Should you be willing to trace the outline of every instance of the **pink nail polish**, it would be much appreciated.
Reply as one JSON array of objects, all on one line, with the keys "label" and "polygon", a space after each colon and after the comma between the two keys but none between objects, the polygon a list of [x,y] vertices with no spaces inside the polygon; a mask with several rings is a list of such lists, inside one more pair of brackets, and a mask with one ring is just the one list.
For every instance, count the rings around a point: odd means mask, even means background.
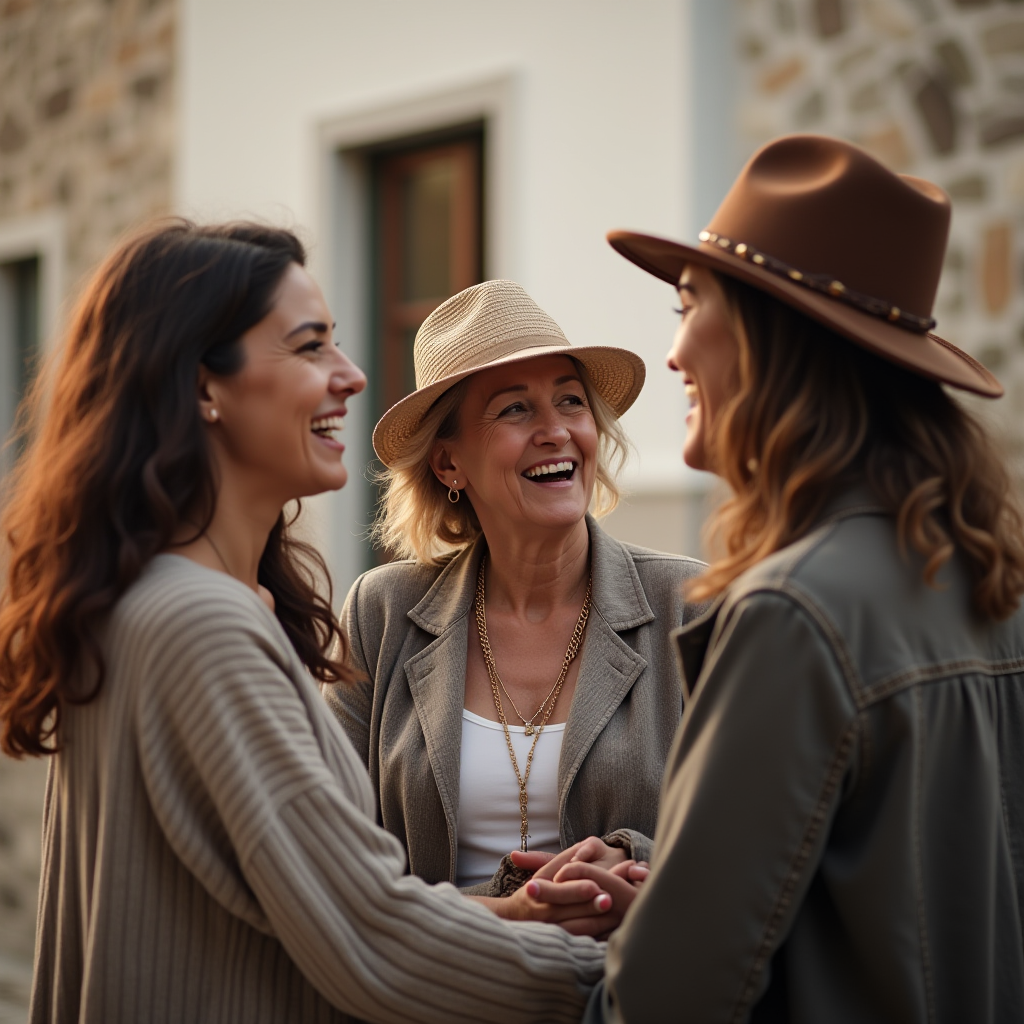
[{"label": "pink nail polish", "polygon": [[532,881],[527,883],[527,894],[531,897],[536,898],[539,894],[540,889],[538,883]]}]

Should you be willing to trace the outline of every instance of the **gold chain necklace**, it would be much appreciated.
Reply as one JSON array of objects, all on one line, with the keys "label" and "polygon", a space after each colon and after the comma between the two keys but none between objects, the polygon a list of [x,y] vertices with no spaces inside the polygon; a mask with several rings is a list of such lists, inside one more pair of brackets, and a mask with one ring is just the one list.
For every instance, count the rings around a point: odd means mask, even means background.
[{"label": "gold chain necklace", "polygon": [[[592,577],[588,578],[588,584],[580,615],[572,634],[557,680],[538,711],[529,722],[524,721],[526,735],[535,735],[527,757],[525,774],[521,773],[512,743],[499,692],[504,692],[510,703],[515,707],[497,672],[487,633],[485,606],[485,574],[486,556],[481,559],[476,588],[475,613],[480,643],[490,682],[495,706],[504,734],[511,761],[518,783],[521,820],[521,851],[528,851],[528,805],[527,786],[537,743],[554,709],[570,665],[578,653],[591,607]],[[543,710],[543,717],[535,732],[533,722]],[[516,713],[522,720],[522,716],[516,709]]]}]

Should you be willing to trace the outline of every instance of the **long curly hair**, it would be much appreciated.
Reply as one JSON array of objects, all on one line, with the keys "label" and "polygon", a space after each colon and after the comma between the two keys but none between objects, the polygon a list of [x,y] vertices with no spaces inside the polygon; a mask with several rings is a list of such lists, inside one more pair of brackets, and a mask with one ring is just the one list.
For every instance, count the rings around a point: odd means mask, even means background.
[{"label": "long curly hair", "polygon": [[[26,447],[9,480],[0,527],[6,576],[0,596],[0,749],[13,756],[47,754],[58,750],[61,712],[67,703],[92,701],[102,686],[105,668],[96,628],[154,555],[168,547],[183,525],[194,524],[198,537],[212,521],[217,495],[214,465],[195,395],[200,363],[221,376],[237,372],[244,363],[241,336],[270,312],[281,277],[292,263],[305,263],[304,247],[292,233],[246,222],[203,227],[177,219],[156,224],[120,245],[98,270],[76,306],[65,341],[42,371],[20,413],[18,433]],[[318,552],[289,533],[293,520],[282,513],[272,530],[258,567],[258,581],[273,594],[278,618],[304,664],[321,682],[349,679],[344,638],[332,610],[328,572]]]},{"label": "long curly hair", "polygon": [[740,351],[738,388],[713,425],[710,454],[714,471],[727,482],[732,492],[708,524],[708,540],[717,556],[690,592],[695,600],[719,595],[743,571],[808,533],[833,496],[862,481],[895,520],[901,549],[917,551],[924,559],[924,579],[933,586],[939,569],[960,549],[972,569],[974,609],[989,618],[1004,619],[1016,609],[1024,592],[1024,518],[1004,461],[982,423],[939,384],[882,359],[763,292],[716,273],[731,313]]}]

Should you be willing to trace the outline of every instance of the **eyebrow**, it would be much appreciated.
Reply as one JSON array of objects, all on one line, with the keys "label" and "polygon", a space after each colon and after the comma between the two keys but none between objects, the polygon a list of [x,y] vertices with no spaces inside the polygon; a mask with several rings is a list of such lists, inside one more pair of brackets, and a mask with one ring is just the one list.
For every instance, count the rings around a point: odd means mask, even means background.
[{"label": "eyebrow", "polygon": [[308,321],[301,324],[286,334],[284,341],[306,330],[312,330],[318,333],[326,334],[329,330],[333,330],[336,326],[336,323],[329,325],[323,322],[318,322]]},{"label": "eyebrow", "polygon": [[681,292],[686,291],[695,296],[696,292],[692,284],[687,283],[683,284],[677,284],[677,291],[681,293]]},{"label": "eyebrow", "polygon": [[[488,405],[498,396],[506,393],[527,391],[528,387],[524,384],[517,384],[502,388],[497,390],[488,397],[486,405]],[[578,375],[572,374],[559,377],[553,382],[556,387],[564,384],[570,381],[575,381],[582,384],[582,382]]]},{"label": "eyebrow", "polygon": [[519,384],[517,385],[513,385],[499,389],[492,393],[488,398],[486,404],[489,405],[494,399],[503,394],[513,392],[522,392],[528,390],[526,384]]}]

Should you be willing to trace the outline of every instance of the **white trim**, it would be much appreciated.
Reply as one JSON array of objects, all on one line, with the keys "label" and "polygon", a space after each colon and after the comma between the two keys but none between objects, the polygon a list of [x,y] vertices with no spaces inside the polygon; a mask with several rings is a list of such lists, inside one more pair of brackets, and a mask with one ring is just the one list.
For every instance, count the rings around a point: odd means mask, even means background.
[{"label": "white trim", "polygon": [[[367,173],[362,151],[383,143],[477,121],[484,122],[484,272],[487,277],[515,277],[514,118],[516,74],[510,71],[492,72],[478,77],[436,83],[429,87],[364,97],[324,111],[314,122],[312,136],[314,218],[322,243],[312,255],[311,268],[322,285],[338,322],[337,335],[347,353],[362,366],[368,365],[371,311],[367,308],[370,234]],[[346,430],[346,458],[351,480],[344,490],[308,502],[333,579],[343,593],[361,567],[366,545],[360,534],[372,496],[370,486],[359,475],[373,455],[370,441],[369,402],[357,397]]]},{"label": "white trim", "polygon": [[39,312],[40,340],[45,349],[53,345],[60,323],[66,276],[66,253],[64,218],[57,210],[49,211],[0,221],[0,263],[38,256],[40,262],[40,279]]}]

